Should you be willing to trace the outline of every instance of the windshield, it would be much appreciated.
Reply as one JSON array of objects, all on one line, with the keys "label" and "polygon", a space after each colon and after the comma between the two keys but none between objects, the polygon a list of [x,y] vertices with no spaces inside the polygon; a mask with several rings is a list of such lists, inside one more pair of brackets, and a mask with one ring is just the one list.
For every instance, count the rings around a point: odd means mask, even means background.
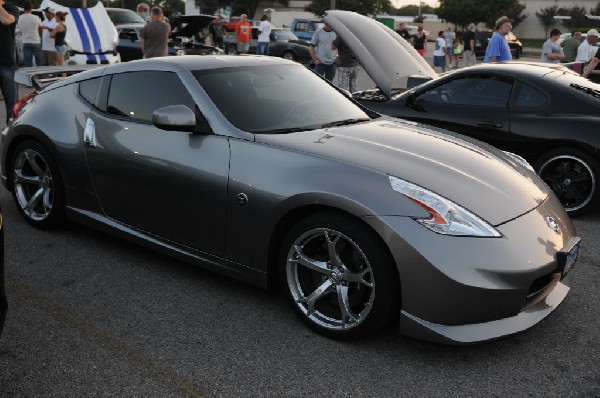
[{"label": "windshield", "polygon": [[107,10],[108,15],[114,24],[118,24],[141,23],[145,23],[146,21],[133,11],[118,10],[120,11],[112,10]]},{"label": "windshield", "polygon": [[288,40],[298,40],[298,38],[295,34],[288,30],[274,30],[273,29],[272,34],[275,40],[281,40],[279,41]]},{"label": "windshield", "polygon": [[227,68],[193,71],[194,75],[213,102],[228,121],[239,129],[255,133],[282,133],[320,128],[334,125],[354,123],[369,120],[369,116],[358,106],[318,76],[301,65],[264,65],[260,66]]}]

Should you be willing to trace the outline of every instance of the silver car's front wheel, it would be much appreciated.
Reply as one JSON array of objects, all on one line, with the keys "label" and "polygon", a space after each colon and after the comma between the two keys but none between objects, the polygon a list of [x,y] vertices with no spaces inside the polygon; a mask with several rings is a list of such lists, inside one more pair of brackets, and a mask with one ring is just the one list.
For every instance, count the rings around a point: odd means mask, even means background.
[{"label": "silver car's front wheel", "polygon": [[12,177],[13,195],[19,210],[29,223],[39,228],[46,228],[55,226],[64,220],[64,197],[61,181],[53,161],[48,151],[36,142],[27,141],[17,146],[12,164]]},{"label": "silver car's front wheel", "polygon": [[355,338],[378,329],[391,319],[391,309],[397,307],[397,274],[390,261],[385,247],[380,247],[379,240],[367,227],[359,222],[333,212],[318,214],[302,221],[290,232],[286,245],[284,285],[289,294],[293,308],[306,323],[320,333],[329,337],[342,338]]}]

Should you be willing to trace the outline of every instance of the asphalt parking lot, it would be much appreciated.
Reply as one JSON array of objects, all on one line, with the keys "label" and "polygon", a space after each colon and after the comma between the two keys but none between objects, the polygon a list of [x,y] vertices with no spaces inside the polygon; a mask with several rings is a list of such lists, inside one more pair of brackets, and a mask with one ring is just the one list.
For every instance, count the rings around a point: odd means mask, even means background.
[{"label": "asphalt parking lot", "polygon": [[36,231],[20,217],[9,193],[0,187],[0,199],[6,231],[6,269],[10,311],[4,333],[0,339],[0,397],[307,397],[414,397],[600,397],[600,317],[600,210],[574,220],[583,243],[578,263],[572,272],[573,288],[565,302],[544,321],[522,334],[476,346],[448,347],[402,338],[393,326],[368,339],[351,342],[332,341],[310,332],[292,313],[281,295],[227,279],[87,228],[72,224],[55,231]]}]

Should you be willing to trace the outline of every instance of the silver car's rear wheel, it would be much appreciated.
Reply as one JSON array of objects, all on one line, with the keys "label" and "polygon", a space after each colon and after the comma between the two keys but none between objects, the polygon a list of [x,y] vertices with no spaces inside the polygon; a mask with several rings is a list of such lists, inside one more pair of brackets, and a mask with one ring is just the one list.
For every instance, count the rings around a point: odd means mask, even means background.
[{"label": "silver car's rear wheel", "polygon": [[304,220],[291,231],[286,242],[284,286],[289,294],[293,308],[306,323],[320,333],[329,337],[342,338],[355,338],[374,331],[389,321],[392,315],[391,309],[399,305],[397,298],[397,274],[385,248],[378,244],[379,240],[365,225],[336,213],[322,213]]},{"label": "silver car's rear wheel", "polygon": [[12,174],[13,196],[19,210],[29,223],[39,228],[49,228],[57,225],[64,220],[64,196],[61,179],[50,155],[38,142],[26,141],[17,147],[12,164]]}]

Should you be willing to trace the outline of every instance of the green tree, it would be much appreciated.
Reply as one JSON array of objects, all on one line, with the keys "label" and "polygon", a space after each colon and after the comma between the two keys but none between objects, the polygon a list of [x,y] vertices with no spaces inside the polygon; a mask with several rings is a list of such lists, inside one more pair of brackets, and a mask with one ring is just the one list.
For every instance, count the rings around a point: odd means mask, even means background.
[{"label": "green tree", "polygon": [[574,27],[578,27],[582,21],[586,19],[585,16],[587,12],[585,7],[575,6],[570,7],[560,8],[558,10],[558,15],[570,16],[572,19],[565,19],[561,20],[561,24],[566,28],[569,29]]},{"label": "green tree", "polygon": [[590,13],[591,15],[600,16],[600,1],[592,8],[590,8]]},{"label": "green tree", "polygon": [[555,6],[548,7],[541,9],[538,13],[536,10],[535,14],[538,19],[540,23],[544,28],[545,32],[548,34],[550,28],[554,25],[556,21],[554,18],[558,11],[558,5],[553,5]]},{"label": "green tree", "polygon": [[[336,0],[335,8],[341,10],[347,10],[354,11],[360,14],[365,15],[378,14],[392,9],[390,0]],[[327,10],[331,9],[331,0],[314,0],[304,9],[316,15],[323,15]]]},{"label": "green tree", "polygon": [[484,22],[488,27],[493,28],[496,19],[501,16],[505,15],[514,20],[513,26],[516,26],[528,16],[523,13],[525,6],[520,4],[519,0],[440,0],[440,5],[437,11],[437,15],[444,20],[464,28],[471,22],[475,23]]}]

